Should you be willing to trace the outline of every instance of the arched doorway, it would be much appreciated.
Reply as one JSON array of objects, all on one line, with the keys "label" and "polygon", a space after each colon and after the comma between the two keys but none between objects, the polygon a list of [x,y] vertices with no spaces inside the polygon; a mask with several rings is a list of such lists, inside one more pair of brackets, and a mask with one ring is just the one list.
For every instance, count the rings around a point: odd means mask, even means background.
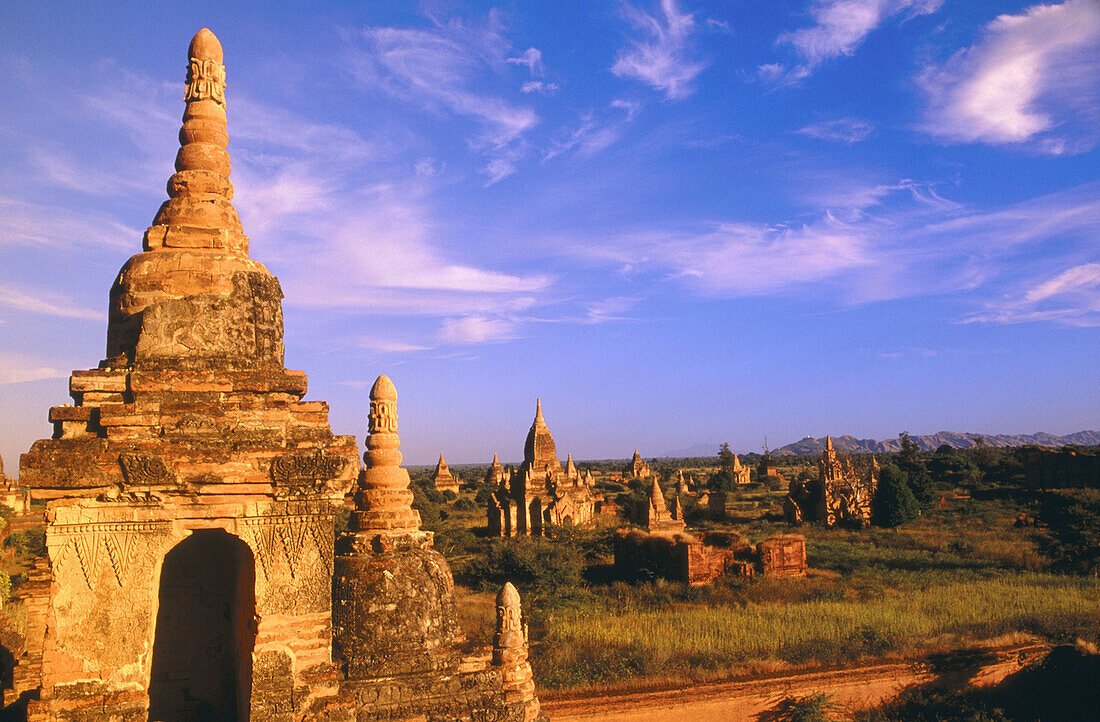
[{"label": "arched doorway", "polygon": [[255,575],[253,554],[245,543],[221,529],[195,530],[165,556],[162,570],[152,660],[149,719],[154,722],[180,722],[187,720],[231,721],[248,719],[252,671],[251,659],[255,635]]}]

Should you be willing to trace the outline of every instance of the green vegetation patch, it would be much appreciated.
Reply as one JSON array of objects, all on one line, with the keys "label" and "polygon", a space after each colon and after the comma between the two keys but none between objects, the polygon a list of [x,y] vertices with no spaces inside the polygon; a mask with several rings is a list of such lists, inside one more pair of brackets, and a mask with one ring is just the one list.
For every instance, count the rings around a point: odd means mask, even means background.
[{"label": "green vegetation patch", "polygon": [[[797,603],[718,608],[686,605],[667,609],[558,609],[541,648],[534,650],[533,661],[543,685],[608,683],[610,658],[615,654],[633,662],[616,667],[620,679],[678,673],[690,668],[717,669],[767,657],[797,664],[843,664],[895,652],[919,652],[944,636],[990,638],[1013,631],[1028,631],[1056,640],[1097,636],[1095,620],[1100,617],[1100,580],[1025,573],[1011,578],[976,579],[856,601],[823,599]],[[597,670],[584,680],[584,669]]]}]

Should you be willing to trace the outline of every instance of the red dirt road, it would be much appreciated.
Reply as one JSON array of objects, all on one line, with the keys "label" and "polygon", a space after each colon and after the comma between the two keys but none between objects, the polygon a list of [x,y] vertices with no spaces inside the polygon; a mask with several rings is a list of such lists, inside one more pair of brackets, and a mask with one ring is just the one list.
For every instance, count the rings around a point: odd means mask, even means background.
[{"label": "red dirt road", "polygon": [[854,708],[865,708],[892,698],[908,687],[933,683],[949,686],[983,686],[996,683],[1025,666],[1042,658],[1050,649],[1042,644],[990,651],[994,658],[978,666],[955,670],[949,674],[935,674],[925,665],[918,663],[894,663],[839,670],[770,677],[764,679],[700,684],[678,689],[601,695],[553,696],[543,700],[542,708],[554,722],[591,722],[598,719],[604,722],[749,722],[787,697],[800,697],[822,692],[830,694],[835,702]]}]

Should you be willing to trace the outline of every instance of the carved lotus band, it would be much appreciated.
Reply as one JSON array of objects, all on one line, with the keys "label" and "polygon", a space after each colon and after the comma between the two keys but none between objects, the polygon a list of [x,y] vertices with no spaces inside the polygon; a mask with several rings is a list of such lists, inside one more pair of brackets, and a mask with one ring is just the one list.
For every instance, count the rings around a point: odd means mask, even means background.
[{"label": "carved lotus band", "polygon": [[212,100],[220,104],[225,105],[225,66],[209,59],[202,60],[191,57],[185,94],[185,101],[200,100]]}]

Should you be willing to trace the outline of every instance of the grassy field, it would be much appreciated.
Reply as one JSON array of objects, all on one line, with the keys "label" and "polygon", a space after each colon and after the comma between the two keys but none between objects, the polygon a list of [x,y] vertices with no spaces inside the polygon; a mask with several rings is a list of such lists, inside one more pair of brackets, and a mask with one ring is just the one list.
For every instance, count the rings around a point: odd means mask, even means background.
[{"label": "grassy field", "polygon": [[[591,585],[535,611],[540,636],[531,656],[541,685],[555,687],[619,684],[633,680],[710,678],[795,666],[844,665],[946,650],[995,639],[1031,636],[1055,642],[1100,641],[1100,578],[1044,573],[1049,563],[1042,553],[1043,532],[1013,526],[1020,508],[1012,503],[957,500],[931,510],[903,529],[844,530],[805,525],[796,530],[807,537],[811,573],[807,579],[725,579],[702,590],[659,581],[638,585]],[[786,525],[761,519],[734,527],[752,541],[791,531]],[[766,507],[769,494],[756,500]]]},{"label": "grassy field", "polygon": [[[690,676],[698,672],[731,670],[754,661],[768,660],[794,665],[843,664],[895,654],[911,654],[954,647],[967,643],[1025,631],[1049,639],[1073,640],[1076,636],[1096,636],[1100,610],[1100,580],[1027,573],[1017,575],[939,584],[857,601],[821,599],[791,603],[777,602],[715,607],[698,604],[672,604],[665,608],[614,608],[612,603],[585,609],[559,609],[550,620],[544,646],[534,657],[540,683],[549,687],[604,683],[635,677]],[[785,580],[782,585],[797,586],[798,580]]]}]

